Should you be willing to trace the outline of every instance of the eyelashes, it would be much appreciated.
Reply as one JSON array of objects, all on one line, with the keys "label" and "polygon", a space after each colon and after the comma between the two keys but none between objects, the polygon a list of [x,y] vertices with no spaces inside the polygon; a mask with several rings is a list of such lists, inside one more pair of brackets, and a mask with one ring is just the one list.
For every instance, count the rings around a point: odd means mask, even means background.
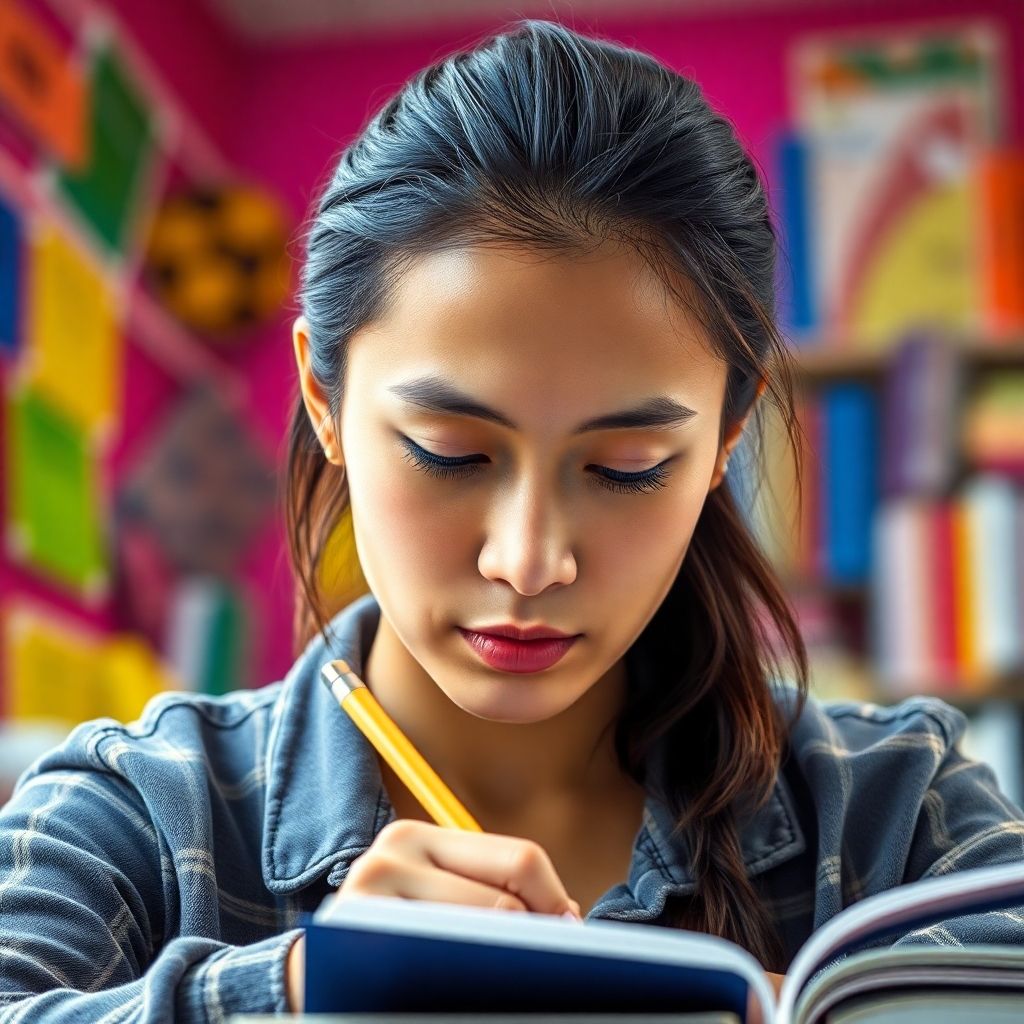
[{"label": "eyelashes", "polygon": [[[402,456],[418,469],[438,478],[447,479],[467,478],[477,473],[485,456],[467,456],[456,458],[438,456],[427,451],[403,435],[399,435],[399,439],[405,450]],[[606,467],[597,467],[595,478],[599,485],[617,493],[638,493],[654,491],[664,487],[671,473],[665,468],[670,459],[639,473],[626,473]]]}]

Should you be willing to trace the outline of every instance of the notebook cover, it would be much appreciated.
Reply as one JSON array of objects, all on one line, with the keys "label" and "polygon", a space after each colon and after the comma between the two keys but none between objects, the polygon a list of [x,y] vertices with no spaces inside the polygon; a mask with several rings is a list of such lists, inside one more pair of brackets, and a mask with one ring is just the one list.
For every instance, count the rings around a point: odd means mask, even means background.
[{"label": "notebook cover", "polygon": [[748,987],[743,978],[731,972],[688,967],[683,965],[454,940],[435,935],[421,936],[347,928],[341,923],[318,925],[310,918],[306,924],[305,1012],[447,1012],[476,1013],[495,1012],[670,1012],[725,1011],[745,1015]]}]

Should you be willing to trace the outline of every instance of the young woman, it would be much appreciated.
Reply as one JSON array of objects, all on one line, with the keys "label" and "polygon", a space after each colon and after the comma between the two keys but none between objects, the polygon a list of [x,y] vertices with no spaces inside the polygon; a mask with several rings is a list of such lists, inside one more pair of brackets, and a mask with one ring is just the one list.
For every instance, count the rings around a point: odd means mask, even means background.
[{"label": "young woman", "polygon": [[[808,699],[806,654],[792,613],[727,484],[728,458],[746,430],[756,439],[770,404],[796,441],[790,360],[774,321],[775,242],[763,184],[727,121],[710,109],[696,84],[642,54],[543,21],[526,21],[414,76],[344,151],[311,219],[293,339],[300,389],[291,426],[288,474],[289,543],[300,584],[297,663],[281,683],[223,697],[165,694],[136,723],[88,722],[28,771],[0,817],[0,1021],[221,1021],[227,1014],[300,1008],[303,942],[298,916],[330,900],[368,893],[704,930],[742,944],[778,977],[809,933],[856,899],[925,876],[1021,857],[1024,815],[1001,794],[989,769],[957,752],[964,716],[938,700],[919,698],[891,707]],[[481,834],[436,827],[320,684],[321,665],[343,656],[483,827]],[[1024,917],[1003,913],[963,918],[899,937],[897,942],[1023,941]],[[367,590],[338,609],[324,590],[323,552],[348,528]]]}]

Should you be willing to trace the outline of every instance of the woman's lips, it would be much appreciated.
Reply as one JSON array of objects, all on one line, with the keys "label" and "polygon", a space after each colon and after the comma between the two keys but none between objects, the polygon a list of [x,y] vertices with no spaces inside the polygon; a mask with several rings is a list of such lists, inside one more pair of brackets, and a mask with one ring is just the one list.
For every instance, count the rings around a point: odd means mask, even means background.
[{"label": "woman's lips", "polygon": [[490,634],[477,633],[459,628],[460,632],[470,646],[487,665],[498,670],[515,673],[531,673],[541,671],[557,663],[580,637],[556,638],[522,641]]}]

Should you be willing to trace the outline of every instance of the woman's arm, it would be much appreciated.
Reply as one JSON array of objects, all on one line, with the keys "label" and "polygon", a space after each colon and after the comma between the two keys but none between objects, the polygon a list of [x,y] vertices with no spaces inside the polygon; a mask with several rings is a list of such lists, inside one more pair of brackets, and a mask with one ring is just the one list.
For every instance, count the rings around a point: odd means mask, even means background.
[{"label": "woman's arm", "polygon": [[208,1022],[236,1013],[272,1013],[286,1010],[284,959],[301,930],[292,930],[243,948],[200,936],[165,937],[164,930],[174,924],[164,905],[165,874],[175,872],[175,865],[167,863],[145,805],[138,793],[120,777],[101,771],[55,769],[25,779],[0,814],[0,1024],[22,1019],[45,1024],[101,1020],[107,1015],[144,1022]]}]

